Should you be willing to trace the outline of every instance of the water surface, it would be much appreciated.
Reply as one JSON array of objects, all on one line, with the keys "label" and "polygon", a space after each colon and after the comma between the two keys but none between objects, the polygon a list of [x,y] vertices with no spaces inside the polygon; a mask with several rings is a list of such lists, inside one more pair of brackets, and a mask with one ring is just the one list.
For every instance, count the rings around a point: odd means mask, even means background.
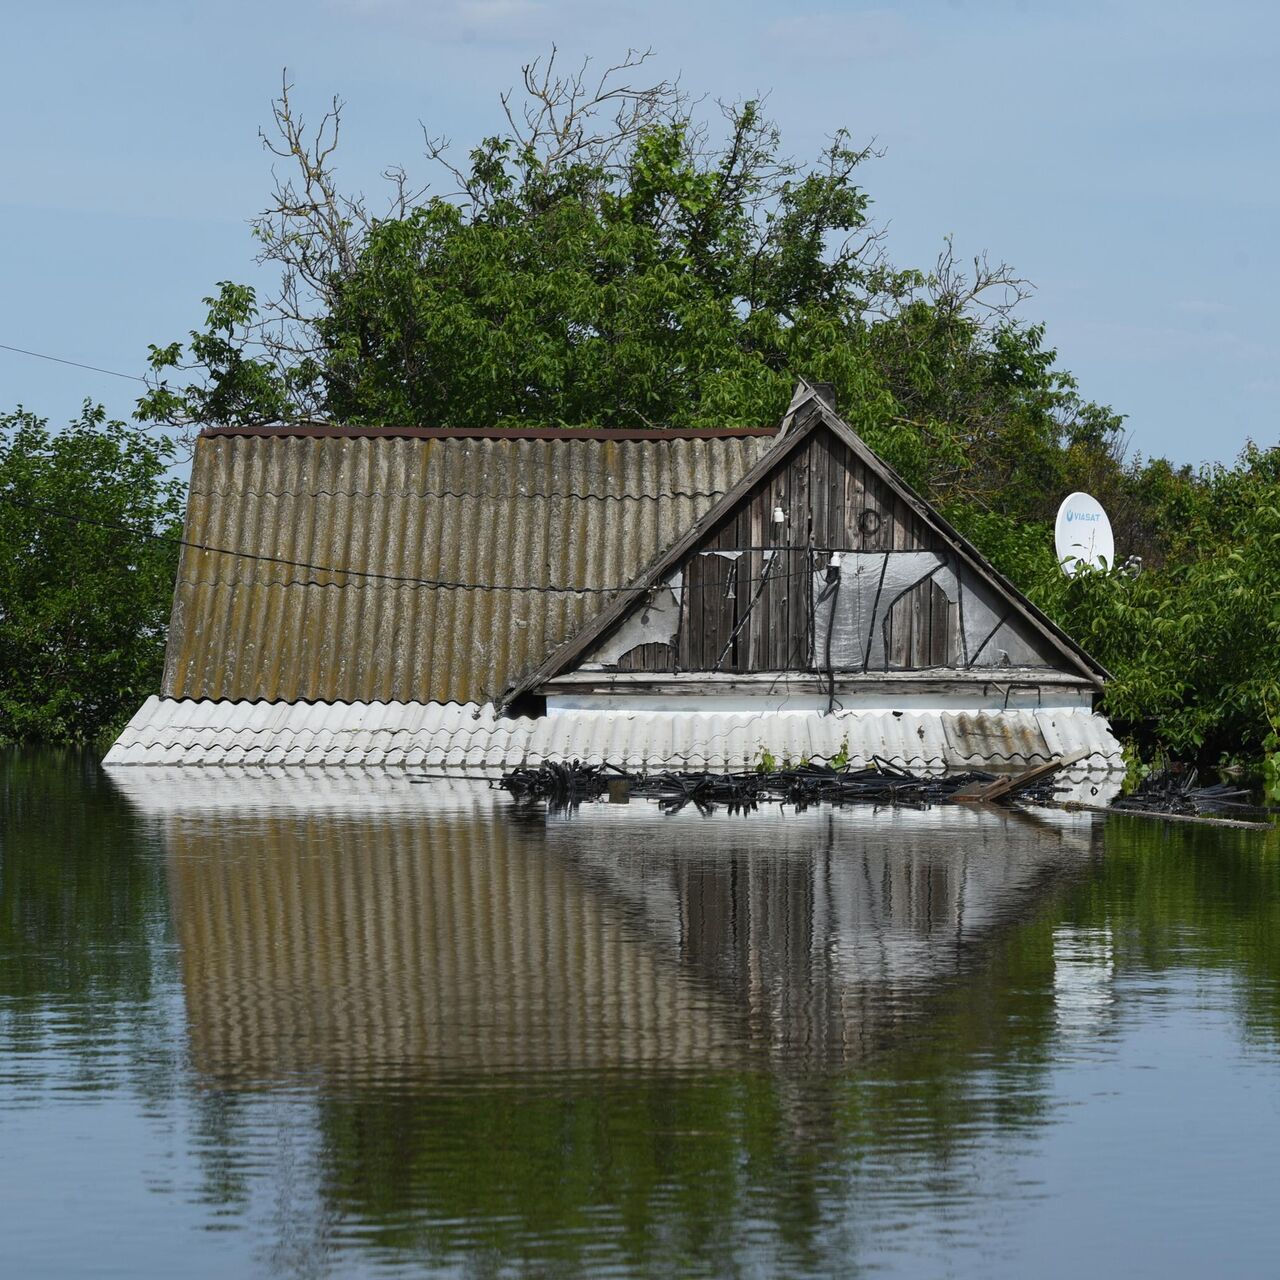
[{"label": "water surface", "polygon": [[571,817],[516,812],[508,798],[479,786],[374,774],[103,771],[79,756],[11,752],[0,761],[0,1271],[13,1276],[749,1275],[1273,1275],[1280,1271],[1280,1177],[1280,847],[1272,837],[1086,816],[860,810],[664,816],[649,804],[587,806]]}]

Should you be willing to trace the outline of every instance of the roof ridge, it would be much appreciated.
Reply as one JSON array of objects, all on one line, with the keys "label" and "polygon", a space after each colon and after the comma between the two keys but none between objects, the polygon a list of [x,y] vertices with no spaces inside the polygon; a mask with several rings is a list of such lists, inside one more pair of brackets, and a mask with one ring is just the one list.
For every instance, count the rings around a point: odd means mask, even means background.
[{"label": "roof ridge", "polygon": [[733,439],[776,436],[779,427],[660,428],[514,427],[461,428],[394,426],[344,426],[336,424],[302,423],[273,425],[232,425],[204,428],[198,438],[249,437],[372,439],[468,439],[574,441],[619,441],[650,442],[705,439]]}]

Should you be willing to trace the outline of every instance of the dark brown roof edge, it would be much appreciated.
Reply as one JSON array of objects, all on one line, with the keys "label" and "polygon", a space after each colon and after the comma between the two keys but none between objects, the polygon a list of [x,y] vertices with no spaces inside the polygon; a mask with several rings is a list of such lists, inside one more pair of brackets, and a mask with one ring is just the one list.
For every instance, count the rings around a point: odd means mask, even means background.
[{"label": "dark brown roof edge", "polygon": [[235,436],[260,437],[359,438],[392,438],[435,439],[439,438],[551,440],[576,439],[615,441],[658,441],[712,438],[766,437],[776,435],[779,427],[692,429],[598,428],[473,428],[373,427],[349,427],[330,424],[300,424],[273,426],[225,426],[206,428],[200,432],[200,438]]}]

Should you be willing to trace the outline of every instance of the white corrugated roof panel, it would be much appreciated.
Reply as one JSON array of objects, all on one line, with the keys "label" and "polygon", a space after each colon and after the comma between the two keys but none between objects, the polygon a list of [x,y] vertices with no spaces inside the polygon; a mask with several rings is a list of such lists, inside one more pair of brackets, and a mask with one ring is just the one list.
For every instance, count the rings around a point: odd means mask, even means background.
[{"label": "white corrugated roof panel", "polygon": [[750,769],[767,752],[780,761],[828,760],[844,752],[855,766],[877,759],[918,770],[1027,766],[1083,749],[1092,753],[1085,766],[1092,773],[1121,769],[1121,749],[1104,718],[1087,710],[929,711],[839,711],[829,715],[806,711],[719,714],[706,712],[566,711],[535,719],[497,718],[491,706],[409,703],[261,703],[150,698],[139,710],[105,758],[104,764],[255,765],[405,766],[439,772],[492,776],[522,765],[553,761],[609,762],[630,768]]}]

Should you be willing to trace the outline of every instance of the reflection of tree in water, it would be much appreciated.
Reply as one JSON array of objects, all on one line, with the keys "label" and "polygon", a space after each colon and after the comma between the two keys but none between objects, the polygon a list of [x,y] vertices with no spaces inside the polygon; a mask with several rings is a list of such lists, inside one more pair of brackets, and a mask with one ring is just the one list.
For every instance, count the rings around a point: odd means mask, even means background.
[{"label": "reflection of tree in water", "polygon": [[1248,1033],[1272,1044],[1280,1038],[1280,835],[1190,827],[1174,829],[1134,819],[1109,819],[1105,841],[1106,855],[1097,875],[1082,883],[1062,904],[1060,923],[1085,932],[1109,928],[1113,943],[1116,974],[1171,971],[1182,967],[1230,971],[1238,982],[1240,1016]]},{"label": "reflection of tree in water", "polygon": [[92,757],[71,751],[22,751],[0,748],[0,955],[0,993],[18,1017],[24,1012],[24,1002],[62,995],[77,1003],[92,986],[102,991],[104,1009],[123,1001],[143,1003],[155,987],[152,959],[146,949],[135,945],[144,926],[163,911],[165,887],[160,865],[140,856],[143,824],[131,806],[103,779]]},{"label": "reflection of tree in water", "polygon": [[[69,750],[24,750],[0,748],[0,1065],[24,1057],[38,1072],[56,1061],[59,1085],[91,1092],[124,1083],[141,1096],[163,1097],[169,1090],[172,1072],[182,1055],[166,1013],[157,1005],[158,990],[171,975],[166,950],[168,915],[163,863],[156,855],[150,826],[103,776],[93,755]],[[28,1081],[37,1088],[48,1082],[33,1073]]]}]

